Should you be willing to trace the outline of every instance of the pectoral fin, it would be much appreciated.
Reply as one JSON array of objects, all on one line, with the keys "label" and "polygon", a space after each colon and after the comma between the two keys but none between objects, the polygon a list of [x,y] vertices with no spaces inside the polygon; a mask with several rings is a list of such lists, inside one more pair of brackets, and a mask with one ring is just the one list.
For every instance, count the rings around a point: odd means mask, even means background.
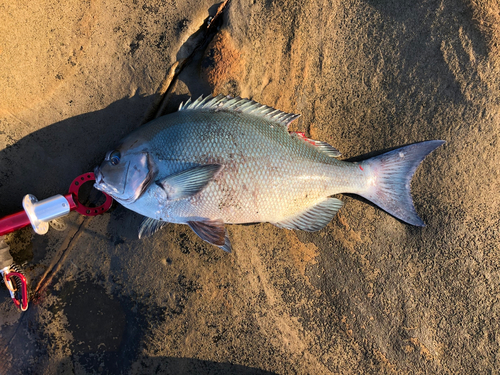
[{"label": "pectoral fin", "polygon": [[222,169],[222,165],[218,164],[208,164],[189,169],[169,176],[161,180],[156,181],[156,184],[165,191],[168,200],[173,200],[185,198],[196,194],[205,188],[209,181]]},{"label": "pectoral fin", "polygon": [[217,246],[227,252],[231,252],[231,245],[229,240],[225,229],[224,224],[221,220],[216,220],[212,221],[188,221],[187,223],[191,228],[199,237],[205,241]]},{"label": "pectoral fin", "polygon": [[328,198],[324,201],[323,201],[292,217],[273,224],[281,228],[302,230],[311,232],[320,230],[327,225],[342,206],[343,202],[335,198]]}]

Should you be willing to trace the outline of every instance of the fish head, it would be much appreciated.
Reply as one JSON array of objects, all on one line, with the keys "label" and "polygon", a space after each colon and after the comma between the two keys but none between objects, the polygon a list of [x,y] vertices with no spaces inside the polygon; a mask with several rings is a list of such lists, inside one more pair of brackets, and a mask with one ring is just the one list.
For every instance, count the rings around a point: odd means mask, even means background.
[{"label": "fish head", "polygon": [[118,201],[125,203],[133,203],[141,196],[155,179],[158,173],[158,169],[154,161],[143,142],[136,140],[133,142],[125,140],[115,149],[107,152],[104,160],[101,165],[95,168],[95,188],[108,194]]}]

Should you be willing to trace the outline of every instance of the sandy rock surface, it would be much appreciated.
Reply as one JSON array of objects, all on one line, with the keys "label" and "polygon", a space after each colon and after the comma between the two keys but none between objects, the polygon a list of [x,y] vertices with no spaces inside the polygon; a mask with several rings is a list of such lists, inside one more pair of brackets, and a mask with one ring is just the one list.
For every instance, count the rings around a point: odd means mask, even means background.
[{"label": "sandy rock surface", "polygon": [[302,114],[291,128],[336,146],[346,159],[419,141],[439,138],[448,142],[425,159],[411,182],[416,209],[428,226],[419,229],[405,224],[355,196],[341,196],[345,206],[326,228],[316,233],[281,230],[269,224],[227,227],[234,247],[230,255],[204,242],[185,226],[168,225],[149,239],[136,239],[141,216],[116,205],[107,214],[89,219],[72,212],[65,220],[66,229],[38,237],[30,227],[6,236],[16,263],[22,263],[36,297],[25,314],[16,311],[6,288],[0,285],[0,374],[250,374],[495,373],[499,372],[500,262],[500,7],[496,1],[246,1],[231,0],[208,28],[221,3],[206,1],[38,1],[1,1],[0,10],[0,216],[20,210],[22,197],[29,192],[40,199],[66,192],[73,178],[94,168],[114,142],[155,115],[169,113],[190,96],[221,93],[246,97],[288,112]]}]

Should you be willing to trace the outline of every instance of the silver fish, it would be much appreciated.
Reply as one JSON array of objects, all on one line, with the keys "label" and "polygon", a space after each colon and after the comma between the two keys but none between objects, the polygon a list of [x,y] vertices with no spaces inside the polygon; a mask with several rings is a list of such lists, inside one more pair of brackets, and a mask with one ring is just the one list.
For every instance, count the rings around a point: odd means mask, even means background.
[{"label": "silver fish", "polygon": [[341,153],[327,143],[306,138],[303,133],[289,132],[288,125],[299,116],[286,113],[250,100],[219,95],[215,97],[210,96],[181,104],[178,111],[151,121],[124,138],[116,149],[107,153],[104,161],[95,171],[96,180],[95,187],[107,193],[124,206],[147,217],[140,228],[139,237],[153,233],[167,222],[189,225],[204,240],[230,252],[231,246],[224,224],[268,222],[281,228],[317,231],[325,227],[342,206],[342,201],[331,196],[341,193],[352,193],[362,196],[397,218],[412,225],[424,226],[413,205],[410,190],[410,181],[420,162],[445,141],[435,140],[412,144],[360,162],[349,162],[337,160]]}]

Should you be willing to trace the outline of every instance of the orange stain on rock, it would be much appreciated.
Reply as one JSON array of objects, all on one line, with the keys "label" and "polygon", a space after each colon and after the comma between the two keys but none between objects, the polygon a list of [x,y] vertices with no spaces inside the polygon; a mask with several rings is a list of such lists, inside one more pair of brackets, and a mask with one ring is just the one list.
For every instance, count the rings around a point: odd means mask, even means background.
[{"label": "orange stain on rock", "polygon": [[290,254],[295,266],[303,277],[305,274],[306,266],[310,264],[315,264],[316,262],[315,258],[319,255],[318,247],[313,243],[309,243],[305,244],[300,241],[297,236],[293,231],[286,231],[285,234],[289,243],[289,250]]},{"label": "orange stain on rock", "polygon": [[233,41],[230,35],[227,31],[223,30],[215,36],[207,48],[205,52],[204,62],[202,68],[203,73],[205,76],[207,81],[212,87],[214,91],[214,94],[218,94],[221,88],[229,81],[233,79],[237,80],[242,72],[245,64],[240,51],[235,48]]}]

